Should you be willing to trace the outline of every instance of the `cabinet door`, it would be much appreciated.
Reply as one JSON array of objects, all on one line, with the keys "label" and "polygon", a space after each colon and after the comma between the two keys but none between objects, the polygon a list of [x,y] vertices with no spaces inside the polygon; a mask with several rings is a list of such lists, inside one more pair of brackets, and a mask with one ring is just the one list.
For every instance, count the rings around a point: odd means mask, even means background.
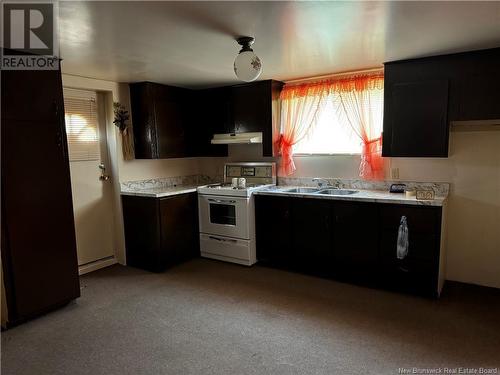
[{"label": "cabinet door", "polygon": [[122,206],[124,222],[124,227],[126,247],[126,257],[127,265],[130,266],[158,272],[162,270],[164,266],[160,264],[161,234],[161,226],[159,218],[159,214],[158,199],[149,197],[125,196],[122,196]]},{"label": "cabinet door", "polygon": [[214,134],[222,133],[226,133],[230,120],[229,88],[215,88],[217,89],[194,90],[189,94],[191,98],[188,102],[191,107],[196,106],[196,111],[190,110],[186,108],[189,118],[189,125],[188,140],[189,156],[228,156],[228,145],[212,145],[211,140]]},{"label": "cabinet door", "polygon": [[185,128],[187,127],[187,118],[184,113],[184,101],[187,100],[187,90],[161,85],[154,85],[154,99],[155,119],[157,136],[157,140],[159,152],[159,158],[174,158],[187,156],[187,144]]},{"label": "cabinet door", "polygon": [[133,124],[135,152],[135,158],[140,159],[173,158],[183,157],[187,155],[187,148],[186,129],[188,125],[186,110],[188,98],[188,90],[154,83],[145,82],[130,84],[131,105]]},{"label": "cabinet door", "polygon": [[483,120],[500,119],[500,95],[498,91],[500,86],[500,75],[498,72],[486,73],[488,74],[476,72],[476,74],[468,75],[459,79],[459,111],[458,120]]},{"label": "cabinet door", "polygon": [[333,244],[336,273],[341,277],[352,278],[360,281],[373,279],[376,272],[376,265],[378,260],[379,244],[379,212],[376,204],[355,202],[351,201],[347,202],[336,201],[333,208],[334,214],[334,246]]},{"label": "cabinet door", "polygon": [[[429,295],[435,295],[437,291],[437,285],[439,266],[441,223],[441,207],[419,207],[399,205],[384,205],[381,209],[381,232],[380,269],[382,280],[388,288],[419,293]],[[409,246],[407,256],[403,259],[397,259],[397,241],[400,222],[403,215],[407,219]]]},{"label": "cabinet door", "polygon": [[161,250],[160,263],[167,265],[182,260],[191,258],[199,255],[199,239],[198,220],[197,197],[197,193],[189,193],[161,199],[160,204],[161,240]]},{"label": "cabinet door", "polygon": [[271,120],[271,91],[269,81],[265,81],[237,86],[232,87],[231,91],[232,109],[234,132],[238,133],[245,132],[262,132],[264,127],[272,127]]},{"label": "cabinet door", "polygon": [[256,195],[255,200],[257,254],[258,261],[283,266],[289,265],[293,259],[293,255],[291,235],[291,198],[283,197]]},{"label": "cabinet door", "polygon": [[299,199],[293,200],[292,215],[292,229],[293,255],[296,266],[301,269],[308,271],[324,274],[331,274],[333,261],[332,246],[332,227],[331,202],[323,199]]},{"label": "cabinet door", "polygon": [[448,157],[448,146],[449,126],[447,117],[448,109],[448,80],[434,80],[432,81],[425,81],[394,84],[392,88],[392,96],[391,100],[392,106],[390,114],[384,121],[391,121],[391,154],[386,156],[401,157]]},{"label": "cabinet door", "polygon": [[136,159],[153,159],[159,157],[159,152],[157,138],[156,123],[154,109],[153,84],[149,83],[136,83],[130,85],[130,92],[131,110],[134,139],[134,151]]}]

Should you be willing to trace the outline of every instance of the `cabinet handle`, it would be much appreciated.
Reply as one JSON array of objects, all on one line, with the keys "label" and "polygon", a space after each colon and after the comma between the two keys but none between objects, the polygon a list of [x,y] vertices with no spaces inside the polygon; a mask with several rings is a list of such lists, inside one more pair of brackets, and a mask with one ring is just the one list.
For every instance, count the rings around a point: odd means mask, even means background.
[{"label": "cabinet handle", "polygon": [[59,106],[55,100],[54,99],[53,103],[56,120],[58,125],[58,129],[56,131],[56,143],[57,147],[61,148],[62,155],[64,160],[68,159],[67,158],[65,145],[63,143],[64,137],[63,137],[65,130],[65,124],[64,113],[61,117],[60,109]]},{"label": "cabinet handle", "polygon": [[237,243],[237,240],[231,239],[224,239],[212,236],[209,236],[209,239],[214,240],[221,242],[226,242]]}]

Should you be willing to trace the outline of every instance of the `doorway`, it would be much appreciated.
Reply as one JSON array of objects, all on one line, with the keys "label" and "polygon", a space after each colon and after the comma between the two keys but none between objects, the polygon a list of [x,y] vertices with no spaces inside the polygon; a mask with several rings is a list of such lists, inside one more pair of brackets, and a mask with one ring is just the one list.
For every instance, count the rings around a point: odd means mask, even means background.
[{"label": "doorway", "polygon": [[115,257],[113,199],[113,187],[111,179],[106,130],[106,109],[104,95],[93,91],[64,88],[65,117],[68,145],[77,248],[78,262],[80,274],[104,267],[111,264],[116,263]]}]

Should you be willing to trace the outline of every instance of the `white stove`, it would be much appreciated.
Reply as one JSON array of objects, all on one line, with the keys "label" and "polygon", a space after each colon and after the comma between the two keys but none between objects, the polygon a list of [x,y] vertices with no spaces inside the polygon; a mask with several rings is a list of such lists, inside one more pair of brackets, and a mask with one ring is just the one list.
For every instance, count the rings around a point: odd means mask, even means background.
[{"label": "white stove", "polygon": [[[198,187],[200,242],[201,255],[204,257],[242,264],[250,266],[256,262],[255,235],[255,219],[252,192],[262,188],[276,185],[276,163],[226,163],[224,170],[224,182]],[[231,182],[233,178],[245,178],[247,187],[233,187]]]}]

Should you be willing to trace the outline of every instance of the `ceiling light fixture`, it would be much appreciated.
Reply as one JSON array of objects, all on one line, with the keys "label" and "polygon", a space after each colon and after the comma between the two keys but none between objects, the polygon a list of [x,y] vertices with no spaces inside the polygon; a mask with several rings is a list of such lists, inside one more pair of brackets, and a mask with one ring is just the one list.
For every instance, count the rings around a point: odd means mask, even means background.
[{"label": "ceiling light fixture", "polygon": [[256,80],[260,75],[262,71],[262,65],[261,61],[258,56],[254,53],[251,47],[255,40],[253,37],[240,37],[236,39],[238,44],[242,46],[242,47],[235,59],[234,64],[234,71],[237,77],[241,80],[246,82],[250,82]]}]

